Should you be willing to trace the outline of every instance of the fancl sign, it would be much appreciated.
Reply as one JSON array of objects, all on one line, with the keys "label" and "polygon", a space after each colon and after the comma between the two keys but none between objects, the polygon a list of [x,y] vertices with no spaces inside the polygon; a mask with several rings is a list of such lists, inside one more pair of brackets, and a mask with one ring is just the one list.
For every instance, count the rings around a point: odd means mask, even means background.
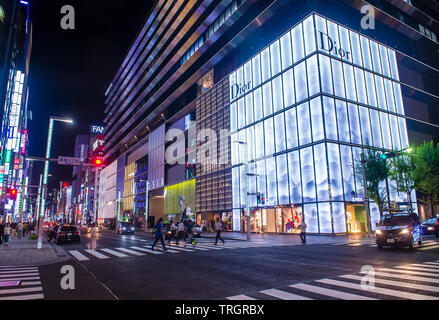
[{"label": "fancl sign", "polygon": [[105,130],[104,126],[92,125],[90,127],[90,132],[93,134],[104,134]]},{"label": "fancl sign", "polygon": [[329,54],[337,56],[343,59],[351,60],[349,59],[351,59],[350,54],[351,56],[351,52],[343,48],[339,47],[339,44],[335,41],[327,34],[320,31],[318,31],[319,48],[324,51],[328,52]]}]

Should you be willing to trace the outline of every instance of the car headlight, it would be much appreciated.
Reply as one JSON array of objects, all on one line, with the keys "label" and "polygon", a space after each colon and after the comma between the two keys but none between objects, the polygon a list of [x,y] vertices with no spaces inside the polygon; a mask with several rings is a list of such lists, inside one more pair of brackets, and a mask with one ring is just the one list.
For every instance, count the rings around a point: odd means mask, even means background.
[{"label": "car headlight", "polygon": [[426,229],[430,231],[434,230],[434,227],[429,227]]},{"label": "car headlight", "polygon": [[381,235],[382,233],[382,231],[378,229],[377,228],[376,233],[377,235]]},{"label": "car headlight", "polygon": [[133,228],[132,226],[131,230],[135,230],[134,226]]},{"label": "car headlight", "polygon": [[401,234],[405,234],[409,233],[409,230],[406,228],[407,229],[403,229],[400,233]]},{"label": "car headlight", "polygon": [[121,229],[125,231],[126,229],[127,228],[123,228]]}]

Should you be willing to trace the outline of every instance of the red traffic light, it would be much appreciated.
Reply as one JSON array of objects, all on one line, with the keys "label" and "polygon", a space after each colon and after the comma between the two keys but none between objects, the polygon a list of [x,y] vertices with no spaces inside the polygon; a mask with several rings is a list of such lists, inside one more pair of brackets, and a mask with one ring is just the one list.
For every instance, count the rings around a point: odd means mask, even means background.
[{"label": "red traffic light", "polygon": [[93,160],[93,164],[96,166],[101,166],[103,164],[103,160],[99,158],[97,158]]},{"label": "red traffic light", "polygon": [[63,182],[62,184],[63,188],[67,187],[68,186],[68,182]]},{"label": "red traffic light", "polygon": [[10,199],[12,200],[16,200],[17,194],[17,189],[13,188],[9,190]]}]

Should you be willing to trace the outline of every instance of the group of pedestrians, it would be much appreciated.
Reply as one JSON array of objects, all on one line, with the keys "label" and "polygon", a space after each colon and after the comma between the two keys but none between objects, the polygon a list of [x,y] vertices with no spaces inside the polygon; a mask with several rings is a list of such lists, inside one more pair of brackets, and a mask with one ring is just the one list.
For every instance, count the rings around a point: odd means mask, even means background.
[{"label": "group of pedestrians", "polygon": [[4,223],[0,223],[0,244],[3,244],[5,246],[9,246],[9,240],[12,239],[22,239],[29,233],[33,231],[33,224],[25,222],[19,221],[20,222]]},{"label": "group of pedestrians", "polygon": [[[197,243],[197,239],[194,238],[194,229],[195,225],[193,221],[189,219],[185,221],[182,220],[176,223],[172,220],[170,222],[170,227],[165,231],[170,231],[170,236],[167,245],[169,245],[174,238],[177,246],[182,238],[185,243],[184,246],[185,248],[189,242],[194,248]],[[163,218],[160,218],[155,226],[153,230],[154,240],[152,245],[151,250],[154,250],[156,244],[160,241],[165,252],[167,251],[164,239],[164,235]],[[222,224],[218,218],[215,227],[216,233],[216,237],[214,245],[217,245],[218,240],[221,240],[224,246],[225,242],[221,237]],[[204,231],[204,227],[203,224],[200,226],[202,231]]]}]

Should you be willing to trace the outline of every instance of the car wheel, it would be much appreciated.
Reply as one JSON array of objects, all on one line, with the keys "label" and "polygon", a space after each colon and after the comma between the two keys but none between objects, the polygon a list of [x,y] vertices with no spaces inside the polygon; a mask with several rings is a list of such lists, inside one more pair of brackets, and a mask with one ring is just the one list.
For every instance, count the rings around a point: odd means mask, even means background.
[{"label": "car wheel", "polygon": [[377,245],[378,249],[381,250],[384,248],[380,245]]},{"label": "car wheel", "polygon": [[439,237],[439,230],[437,230],[436,233],[436,237]]}]

